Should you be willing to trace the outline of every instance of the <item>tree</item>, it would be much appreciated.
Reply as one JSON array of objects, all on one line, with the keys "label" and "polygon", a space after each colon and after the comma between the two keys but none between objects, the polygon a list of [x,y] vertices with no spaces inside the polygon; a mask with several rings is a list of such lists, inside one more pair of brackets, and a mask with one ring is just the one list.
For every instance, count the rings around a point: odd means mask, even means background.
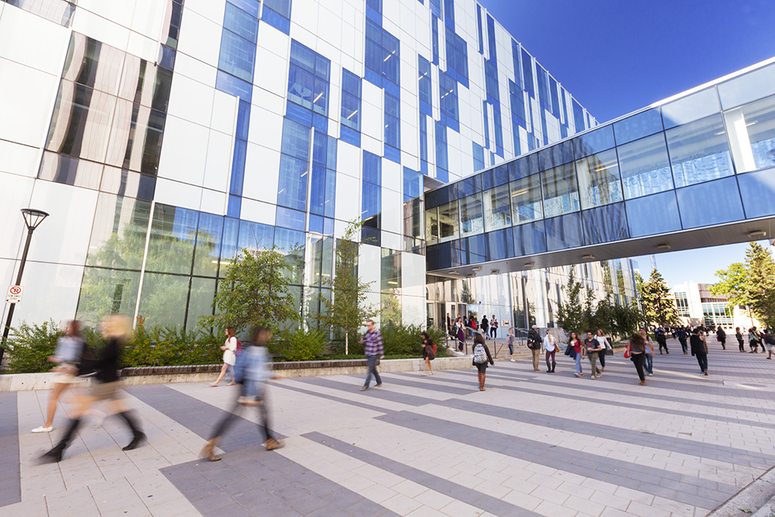
[{"label": "tree", "polygon": [[366,296],[371,284],[362,281],[358,275],[358,258],[361,244],[353,239],[360,233],[362,222],[350,221],[343,237],[338,241],[336,249],[336,258],[334,279],[326,282],[332,287],[332,296],[330,300],[325,298],[321,301],[327,310],[321,320],[329,327],[344,333],[345,341],[345,354],[349,354],[349,336],[356,333],[361,327],[366,319],[376,316],[377,312],[374,307],[366,303]]},{"label": "tree", "polygon": [[567,333],[574,332],[581,333],[584,317],[584,311],[580,297],[582,289],[581,282],[576,281],[575,276],[575,267],[571,265],[567,287],[567,295],[565,303],[560,302],[557,314],[557,324]]},{"label": "tree", "polygon": [[738,305],[745,307],[750,318],[753,319],[751,308],[751,300],[749,299],[747,281],[747,273],[746,266],[742,263],[737,262],[732,264],[725,270],[720,270],[716,271],[716,276],[721,280],[709,288],[714,295],[729,296],[728,304],[731,309]]},{"label": "tree", "polygon": [[644,315],[646,322],[661,325],[678,323],[677,311],[674,301],[669,296],[669,290],[664,279],[657,269],[653,269],[648,282],[641,283],[640,291]]},{"label": "tree", "polygon": [[397,290],[392,290],[388,293],[382,293],[381,300],[380,319],[382,327],[389,326],[387,325],[400,326],[402,323],[402,309],[400,301],[398,297]]},{"label": "tree", "polygon": [[201,316],[199,322],[206,327],[233,327],[238,331],[255,329],[258,325],[267,326],[274,331],[280,330],[281,326],[290,322],[297,322],[299,318],[296,302],[290,291],[286,271],[289,267],[282,253],[273,247],[266,250],[243,250],[229,263],[225,279],[221,281],[213,303],[217,313],[213,316]]},{"label": "tree", "polygon": [[754,241],[746,252],[746,266],[745,293],[752,311],[759,321],[770,328],[775,325],[775,263],[770,252]]}]

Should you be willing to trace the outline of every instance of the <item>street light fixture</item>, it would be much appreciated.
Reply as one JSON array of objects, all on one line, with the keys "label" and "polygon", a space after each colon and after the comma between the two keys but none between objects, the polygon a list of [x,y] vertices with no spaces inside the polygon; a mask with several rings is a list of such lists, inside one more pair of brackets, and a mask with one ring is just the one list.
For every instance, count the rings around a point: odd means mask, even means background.
[{"label": "street light fixture", "polygon": [[[26,241],[15,285],[21,285],[21,281],[27,258],[33,232],[43,221],[49,214],[43,211],[35,209],[25,208],[21,210],[28,232]],[[5,347],[11,326],[13,316],[15,309],[16,303],[12,303],[9,309],[5,327],[3,332],[2,343],[0,347],[0,364],[2,363]]]}]

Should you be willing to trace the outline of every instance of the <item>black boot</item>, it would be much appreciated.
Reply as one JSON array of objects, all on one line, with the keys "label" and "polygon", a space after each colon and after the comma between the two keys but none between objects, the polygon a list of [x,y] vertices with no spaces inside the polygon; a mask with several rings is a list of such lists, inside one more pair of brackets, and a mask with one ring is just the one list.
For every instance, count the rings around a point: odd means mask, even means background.
[{"label": "black boot", "polygon": [[70,421],[70,424],[62,438],[53,448],[42,455],[40,460],[44,462],[60,462],[64,451],[69,444],[75,432],[79,426],[81,421],[79,417]]},{"label": "black boot", "polygon": [[146,436],[140,429],[134,416],[130,414],[130,411],[126,411],[118,414],[127,424],[133,432],[133,438],[131,442],[121,450],[127,451],[132,450],[137,448],[141,441],[146,440]]},{"label": "black boot", "polygon": [[556,363],[557,362],[552,362],[552,364],[551,373],[555,373]]}]

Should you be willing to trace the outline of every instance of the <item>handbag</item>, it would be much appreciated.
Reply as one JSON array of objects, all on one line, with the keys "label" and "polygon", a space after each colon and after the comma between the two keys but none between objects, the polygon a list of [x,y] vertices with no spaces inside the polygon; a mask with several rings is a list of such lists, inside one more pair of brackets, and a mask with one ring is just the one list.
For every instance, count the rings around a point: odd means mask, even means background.
[{"label": "handbag", "polygon": [[605,355],[610,356],[608,355],[613,356],[614,354],[614,353],[613,349],[609,348],[606,348],[605,353]]},{"label": "handbag", "polygon": [[628,344],[625,349],[623,357],[628,360],[631,356],[631,349],[629,344]]}]

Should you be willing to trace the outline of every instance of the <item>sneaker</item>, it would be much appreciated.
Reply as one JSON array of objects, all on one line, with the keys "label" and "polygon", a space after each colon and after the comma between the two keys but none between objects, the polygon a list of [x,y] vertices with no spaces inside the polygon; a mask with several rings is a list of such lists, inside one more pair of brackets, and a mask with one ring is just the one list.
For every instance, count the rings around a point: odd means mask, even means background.
[{"label": "sneaker", "polygon": [[651,376],[655,375],[652,373],[647,374],[650,376]]},{"label": "sneaker", "polygon": [[382,383],[379,383],[374,385],[375,388],[383,386],[382,385]]},{"label": "sneaker", "polygon": [[48,427],[42,426],[36,428],[31,431],[33,433],[48,433],[54,430],[53,426]]},{"label": "sneaker", "polygon": [[580,377],[581,375],[582,374],[575,373],[575,375],[574,373],[575,377]]},{"label": "sneaker", "polygon": [[591,379],[596,379],[597,377],[594,373],[591,377]]},{"label": "sneaker", "polygon": [[514,362],[516,361],[512,358],[511,360],[510,358],[510,362]]},{"label": "sneaker", "polygon": [[266,443],[266,450],[269,451],[277,449],[284,447],[284,443],[282,440],[273,438],[269,438]]},{"label": "sneaker", "polygon": [[360,391],[365,391],[369,389],[367,386],[362,386],[360,389]]}]

